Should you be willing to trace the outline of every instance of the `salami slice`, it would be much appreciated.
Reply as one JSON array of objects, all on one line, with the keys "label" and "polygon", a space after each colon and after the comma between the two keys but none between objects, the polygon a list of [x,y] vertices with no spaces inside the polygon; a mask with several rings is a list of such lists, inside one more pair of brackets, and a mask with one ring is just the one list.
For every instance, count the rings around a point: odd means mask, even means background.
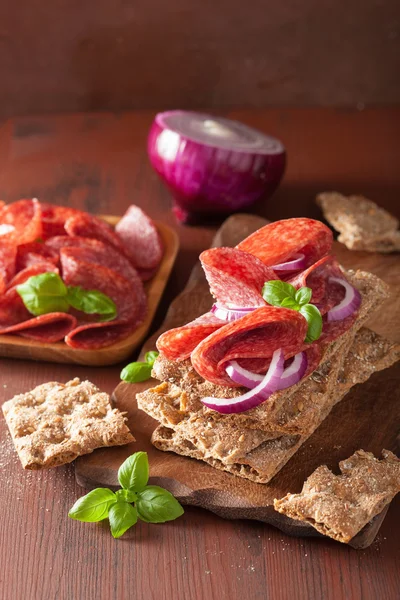
[{"label": "salami slice", "polygon": [[258,230],[236,246],[241,250],[252,254],[257,257],[267,266],[271,266],[292,260],[299,254],[303,254],[305,258],[305,269],[330,252],[333,239],[332,231],[319,221],[306,218],[292,218],[271,223]]},{"label": "salami slice", "polygon": [[8,230],[1,236],[3,241],[14,241],[17,245],[29,243],[36,240],[41,237],[42,233],[41,216],[41,206],[37,199],[25,200],[21,200],[5,206],[0,209],[0,226],[5,226]]},{"label": "salami slice", "polygon": [[68,345],[75,348],[91,349],[102,348],[128,336],[144,319],[146,311],[146,299],[143,293],[144,288],[128,280],[109,268],[84,261],[83,249],[77,248],[63,248],[60,254],[63,278],[66,285],[80,286],[89,290],[98,290],[110,297],[115,302],[118,311],[117,318],[112,321],[99,323],[87,322],[79,326],[68,334],[65,340]]},{"label": "salami slice", "polygon": [[293,285],[296,289],[307,286],[312,289],[312,294],[311,303],[316,304],[323,315],[341,301],[345,294],[344,287],[335,282],[330,281],[330,277],[335,277],[346,278],[337,260],[334,256],[330,255],[319,260],[308,268],[289,280],[289,283]]},{"label": "salami slice", "polygon": [[[58,236],[47,240],[46,246],[58,255],[63,248],[74,248],[81,249],[73,255],[82,260],[107,267],[115,271],[140,288],[143,289],[142,281],[136,270],[131,263],[126,257],[111,246],[99,240],[75,236]],[[144,297],[144,289],[142,294]]]},{"label": "salami slice", "polygon": [[193,321],[182,327],[172,329],[162,334],[158,339],[156,343],[157,349],[170,360],[181,361],[189,357],[198,344],[212,333],[225,325],[225,322],[215,317],[213,313],[206,313]]},{"label": "salami slice", "polygon": [[214,384],[233,387],[233,383],[225,371],[226,363],[231,360],[248,359],[262,359],[271,358],[275,350],[282,348],[286,359],[290,358],[303,349],[303,343],[307,329],[307,322],[298,312],[289,309],[267,306],[255,310],[237,321],[227,324],[207,337],[196,347],[191,356],[191,361],[194,368],[200,376]]},{"label": "salami slice", "polygon": [[59,273],[58,268],[52,262],[46,261],[42,259],[42,261],[34,264],[18,272],[11,280],[7,285],[7,289],[10,289],[27,281],[30,277],[42,274],[48,272]]},{"label": "salami slice", "polygon": [[266,281],[278,279],[273,270],[266,266],[257,258],[251,254],[234,248],[221,247],[204,251],[199,257],[213,296],[221,303],[228,306],[232,304],[239,307],[257,307],[266,306],[261,294],[263,285]]},{"label": "salami slice", "polygon": [[157,267],[161,261],[163,253],[163,246],[161,238],[156,227],[151,219],[142,209],[132,204],[116,226],[115,231],[122,241],[126,251],[135,266],[139,269],[148,271]]},{"label": "salami slice", "polygon": [[17,248],[14,242],[10,241],[8,242],[4,242],[0,241],[0,294],[2,294],[6,288],[8,283],[15,273],[16,269],[16,264]]},{"label": "salami slice", "polygon": [[33,317],[26,309],[14,287],[0,297],[0,334],[14,334],[31,339],[43,342],[51,343],[63,340],[67,333],[76,327],[77,321],[73,315],[65,313],[51,313],[37,317]]},{"label": "salami slice", "polygon": [[87,214],[77,209],[61,206],[45,203],[41,203],[42,215],[41,213],[42,231],[42,239],[46,240],[54,236],[66,235],[65,224],[68,219],[74,216]]},{"label": "salami slice", "polygon": [[18,245],[16,264],[16,270],[18,271],[42,262],[44,261],[56,264],[58,263],[58,252],[46,246],[46,244],[37,242],[31,242],[27,244]]},{"label": "salami slice", "polygon": [[121,240],[112,227],[100,218],[84,213],[76,215],[72,216],[65,222],[65,229],[68,235],[88,238],[93,238],[101,241],[113,247],[124,255],[127,255],[125,247]]}]

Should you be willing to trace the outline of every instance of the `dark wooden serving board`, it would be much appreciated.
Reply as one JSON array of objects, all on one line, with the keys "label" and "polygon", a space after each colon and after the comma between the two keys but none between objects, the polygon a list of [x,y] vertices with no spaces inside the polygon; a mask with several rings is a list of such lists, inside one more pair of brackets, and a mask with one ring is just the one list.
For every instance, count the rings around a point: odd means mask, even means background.
[{"label": "dark wooden serving board", "polygon": [[[136,407],[135,394],[155,384],[154,380],[140,384],[120,383],[113,394],[117,407],[128,413],[130,427],[137,441],[125,447],[99,450],[76,461],[76,476],[78,483],[85,487],[94,487],[98,485],[117,486],[117,470],[122,461],[130,454],[143,449],[149,453],[152,482],[167,488],[184,504],[200,506],[226,518],[239,518],[259,520],[274,525],[289,535],[306,536],[319,536],[315,529],[306,524],[294,521],[273,510],[273,499],[282,497],[288,492],[299,492],[306,477],[319,465],[326,464],[337,472],[338,462],[361,448],[379,456],[382,449],[396,450],[396,441],[400,420],[400,399],[399,394],[400,368],[400,364],[376,374],[366,383],[355,387],[331,413],[312,436],[268,485],[262,485],[219,471],[200,461],[157,450],[150,443],[151,433],[158,424]],[[381,255],[348,251],[342,244],[335,243],[335,253],[346,268],[361,268],[375,273],[391,284],[392,297],[369,324],[377,332],[400,341],[399,323],[400,319],[400,260],[398,255]],[[155,348],[155,341],[161,331],[186,323],[209,309],[212,301],[200,266],[196,265],[185,289],[171,305],[161,330],[146,342],[142,352]],[[266,222],[262,218],[249,215],[235,215],[226,220],[215,237],[214,246],[233,246]],[[370,545],[375,537],[387,511],[383,511],[352,540],[351,545],[358,548]]]}]

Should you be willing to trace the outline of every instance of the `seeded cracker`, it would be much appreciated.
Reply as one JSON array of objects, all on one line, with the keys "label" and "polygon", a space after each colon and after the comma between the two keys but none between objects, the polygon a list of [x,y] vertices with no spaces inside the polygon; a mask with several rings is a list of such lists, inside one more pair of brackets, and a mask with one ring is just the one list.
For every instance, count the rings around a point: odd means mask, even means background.
[{"label": "seeded cracker", "polygon": [[344,196],[336,192],[327,192],[317,195],[317,203],[321,208],[326,219],[340,234],[337,240],[351,250],[360,250],[385,253],[400,251],[400,238],[399,223],[396,218],[373,202],[361,196]]},{"label": "seeded cracker", "polygon": [[3,404],[3,412],[23,468],[33,470],[58,466],[72,461],[81,455],[90,453],[97,448],[109,446],[122,445],[135,441],[126,424],[126,417],[117,409],[112,408],[109,395],[101,392],[95,385],[88,381],[81,381],[77,377],[66,384],[51,382],[39,385],[30,392],[18,395]]},{"label": "seeded cracker", "polygon": [[400,490],[400,460],[392,453],[386,450],[382,451],[383,460],[379,460],[369,453],[359,449],[349,458],[339,463],[341,475],[335,475],[324,465],[317,468],[306,481],[300,494],[287,494],[284,498],[274,501],[274,506],[277,511],[293,519],[308,522],[319,532],[343,543],[347,543],[375,516],[380,513]]}]

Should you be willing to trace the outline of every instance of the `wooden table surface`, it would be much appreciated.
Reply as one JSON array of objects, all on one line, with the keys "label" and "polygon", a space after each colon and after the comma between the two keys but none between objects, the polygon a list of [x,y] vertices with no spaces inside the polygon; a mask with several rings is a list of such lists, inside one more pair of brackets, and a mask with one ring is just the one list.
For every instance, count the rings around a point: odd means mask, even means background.
[{"label": "wooden table surface", "polygon": [[[400,596],[400,502],[395,500],[372,547],[360,552],[327,539],[314,540],[288,538],[275,529],[254,522],[226,521],[200,509],[188,508],[182,518],[167,525],[139,524],[119,540],[113,540],[106,525],[83,524],[67,519],[68,508],[85,492],[76,484],[72,465],[45,472],[23,472],[15,453],[5,423],[0,418],[0,452],[0,598],[6,600],[81,600],[136,599],[140,600],[263,599],[394,599]],[[39,199],[84,209],[96,213],[122,214],[131,201],[145,208],[150,215],[177,228],[182,248],[152,329],[159,325],[171,299],[182,289],[200,251],[207,247],[216,228],[177,226],[170,211],[170,196],[148,165],[145,141],[154,113],[136,112],[119,114],[92,114],[13,119],[0,124],[0,198],[8,201],[35,196]],[[231,112],[227,115],[280,137],[288,149],[288,168],[283,184],[272,199],[255,210],[271,219],[293,216],[320,216],[313,200],[317,192],[330,189],[365,194],[393,212],[399,211],[400,185],[400,164],[398,146],[400,135],[400,110],[395,108],[357,111],[325,109],[274,109]],[[89,379],[110,393],[118,382],[120,367],[92,368],[0,359],[0,402],[48,380],[66,381],[75,376]]]}]

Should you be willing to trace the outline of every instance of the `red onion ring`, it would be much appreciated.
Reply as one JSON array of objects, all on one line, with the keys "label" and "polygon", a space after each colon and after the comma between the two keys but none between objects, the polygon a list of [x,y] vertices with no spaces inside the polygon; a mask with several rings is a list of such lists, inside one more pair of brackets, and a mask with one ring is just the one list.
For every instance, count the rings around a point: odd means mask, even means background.
[{"label": "red onion ring", "polygon": [[236,398],[222,398],[206,397],[200,401],[209,408],[223,414],[229,414],[247,411],[257,406],[265,401],[276,389],[284,369],[284,354],[282,349],[279,349],[274,352],[268,371],[259,384],[255,388]]},{"label": "red onion ring", "polygon": [[233,306],[229,308],[222,305],[218,303],[212,305],[211,311],[217,318],[227,322],[231,322],[236,320],[255,310],[256,307],[235,307]]},{"label": "red onion ring", "polygon": [[292,260],[280,264],[274,265],[271,268],[275,271],[294,271],[304,269],[306,266],[306,262],[305,255],[301,253],[296,254]]},{"label": "red onion ring", "polygon": [[[299,382],[306,372],[308,364],[307,356],[306,352],[300,352],[294,356],[290,365],[284,369],[277,386],[276,390],[280,390],[285,389]],[[236,383],[250,389],[253,389],[264,379],[265,375],[257,374],[245,369],[238,364],[237,361],[232,361],[226,366],[226,371],[230,378]]]},{"label": "red onion ring", "polygon": [[345,289],[345,296],[342,301],[330,310],[327,314],[327,322],[340,321],[351,315],[358,310],[361,304],[361,296],[358,290],[345,280],[337,277],[330,277],[329,280],[341,284]]}]

